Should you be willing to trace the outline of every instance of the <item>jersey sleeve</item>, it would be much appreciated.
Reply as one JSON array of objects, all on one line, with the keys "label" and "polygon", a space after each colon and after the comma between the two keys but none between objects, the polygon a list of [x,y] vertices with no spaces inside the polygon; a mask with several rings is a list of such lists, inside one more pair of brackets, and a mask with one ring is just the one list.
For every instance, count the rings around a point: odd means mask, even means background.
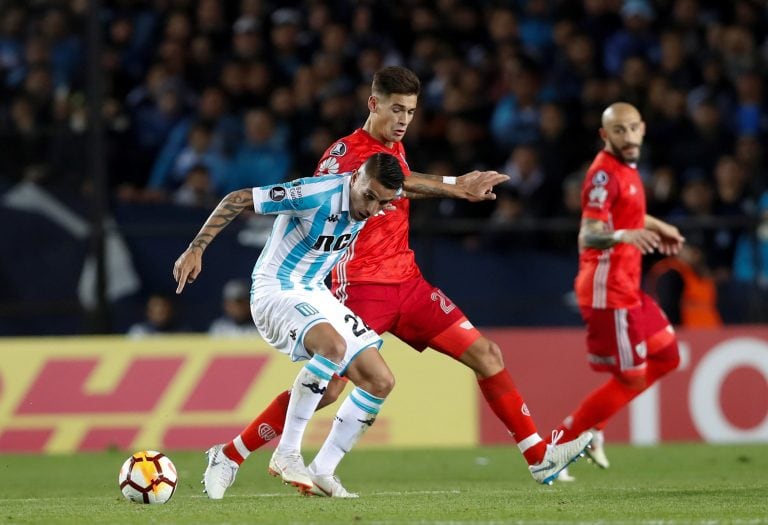
[{"label": "jersey sleeve", "polygon": [[308,215],[321,206],[335,193],[341,191],[341,186],[336,178],[327,178],[323,179],[307,178],[298,179],[284,183],[260,187],[256,187],[252,189],[255,213],[270,215],[284,214],[297,216]]},{"label": "jersey sleeve", "polygon": [[612,205],[619,195],[620,187],[617,178],[603,169],[599,169],[591,173],[587,173],[582,189],[582,217],[597,220],[604,222],[608,222],[610,218]]},{"label": "jersey sleeve", "polygon": [[350,136],[333,143],[324,153],[319,162],[315,171],[315,176],[338,175],[351,172],[359,168],[362,163],[359,149],[352,143]]}]

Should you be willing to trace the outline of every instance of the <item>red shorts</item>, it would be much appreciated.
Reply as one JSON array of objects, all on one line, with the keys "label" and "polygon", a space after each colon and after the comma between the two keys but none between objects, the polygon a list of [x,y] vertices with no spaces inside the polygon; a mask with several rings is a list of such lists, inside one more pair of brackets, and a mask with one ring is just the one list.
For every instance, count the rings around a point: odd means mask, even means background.
[{"label": "red shorts", "polygon": [[347,284],[342,295],[334,291],[344,304],[363,319],[367,325],[379,334],[389,332],[420,352],[429,347],[456,359],[480,337],[479,331],[471,325],[461,310],[437,288],[428,283],[422,276],[401,283],[387,284]]},{"label": "red shorts", "polygon": [[671,344],[675,336],[674,331],[663,311],[651,297],[642,292],[640,306],[630,309],[596,309],[581,306],[581,313],[587,327],[588,360],[592,369],[627,375],[645,373],[646,359]]}]

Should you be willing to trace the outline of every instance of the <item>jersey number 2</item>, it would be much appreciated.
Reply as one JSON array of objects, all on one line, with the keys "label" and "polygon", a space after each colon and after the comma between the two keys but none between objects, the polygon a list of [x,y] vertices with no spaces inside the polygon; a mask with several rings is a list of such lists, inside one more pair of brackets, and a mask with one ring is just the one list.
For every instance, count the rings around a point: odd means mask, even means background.
[{"label": "jersey number 2", "polygon": [[361,336],[361,335],[370,330],[370,328],[363,320],[358,317],[351,314],[347,314],[344,319],[348,323],[352,322],[352,333],[357,337]]}]

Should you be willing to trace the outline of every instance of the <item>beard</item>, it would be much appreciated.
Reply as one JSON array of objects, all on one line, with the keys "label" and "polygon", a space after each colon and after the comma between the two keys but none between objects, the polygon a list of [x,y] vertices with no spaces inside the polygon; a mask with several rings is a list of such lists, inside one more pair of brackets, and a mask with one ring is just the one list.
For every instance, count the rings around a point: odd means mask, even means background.
[{"label": "beard", "polygon": [[[637,163],[639,159],[640,155],[640,150],[641,146],[636,144],[630,145],[636,147],[638,151],[637,155],[627,156],[624,151],[609,140],[608,142],[612,154],[621,159],[626,163]],[[627,147],[627,145],[624,146]]]}]

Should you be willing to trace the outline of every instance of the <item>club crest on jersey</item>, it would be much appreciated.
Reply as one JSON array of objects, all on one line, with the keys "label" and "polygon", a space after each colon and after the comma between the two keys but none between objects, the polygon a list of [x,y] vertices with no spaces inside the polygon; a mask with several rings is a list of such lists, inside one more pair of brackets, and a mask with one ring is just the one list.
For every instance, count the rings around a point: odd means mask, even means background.
[{"label": "club crest on jersey", "polygon": [[335,174],[339,173],[339,163],[336,159],[332,157],[328,157],[319,164],[318,170],[318,174],[323,175]]},{"label": "club crest on jersey", "polygon": [[329,154],[332,156],[338,157],[342,156],[346,153],[347,149],[347,148],[344,142],[337,142],[332,148]]},{"label": "club crest on jersey", "polygon": [[269,196],[271,200],[277,202],[281,201],[285,198],[286,194],[286,189],[280,186],[272,187],[269,192]]},{"label": "club crest on jersey", "polygon": [[604,186],[596,186],[588,193],[589,200],[588,205],[593,207],[602,208],[607,198],[608,192]]},{"label": "club crest on jersey", "polygon": [[592,181],[593,185],[598,186],[602,186],[606,185],[609,179],[608,175],[604,170],[599,170],[593,177]]}]

